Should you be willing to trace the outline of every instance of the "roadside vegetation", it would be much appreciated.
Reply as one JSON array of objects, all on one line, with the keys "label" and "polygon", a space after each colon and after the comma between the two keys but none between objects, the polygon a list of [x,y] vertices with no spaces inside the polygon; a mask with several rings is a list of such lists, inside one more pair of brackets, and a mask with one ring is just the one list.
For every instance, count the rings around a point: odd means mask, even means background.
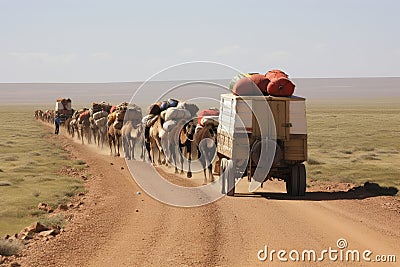
[{"label": "roadside vegetation", "polygon": [[33,116],[34,107],[1,106],[0,111],[0,119],[2,123],[0,130],[0,236],[17,233],[25,227],[38,220],[45,220],[46,212],[38,209],[38,203],[43,202],[55,208],[60,204],[66,204],[72,196],[85,190],[81,179],[67,176],[60,174],[60,169],[64,167],[81,169],[85,166],[81,161],[70,160],[67,153],[57,141],[53,140],[52,132],[44,128]]},{"label": "roadside vegetation", "polygon": [[308,178],[312,180],[326,180],[344,182],[352,182],[359,185],[369,181],[387,187],[393,186],[400,190],[400,107],[397,99],[374,99],[362,100],[331,99],[329,100],[315,100],[307,102],[309,160],[307,166]]}]

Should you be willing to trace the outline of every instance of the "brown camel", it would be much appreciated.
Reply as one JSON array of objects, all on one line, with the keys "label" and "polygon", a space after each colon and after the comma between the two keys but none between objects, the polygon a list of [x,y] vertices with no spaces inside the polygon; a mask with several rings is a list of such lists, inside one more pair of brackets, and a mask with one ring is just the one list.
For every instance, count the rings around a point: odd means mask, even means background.
[{"label": "brown camel", "polygon": [[111,157],[113,154],[113,149],[112,149],[114,146],[114,156],[120,156],[121,137],[121,129],[118,129],[114,127],[114,124],[111,124],[108,129],[108,137],[110,149],[110,153]]},{"label": "brown camel", "polygon": [[97,125],[98,130],[97,131],[98,141],[97,143],[99,148],[101,143],[101,147],[102,149],[107,138],[107,134],[108,128],[107,130],[107,125]]},{"label": "brown camel", "polygon": [[71,127],[70,124],[73,119],[74,118],[67,118],[64,123],[64,127],[65,127],[68,134],[71,135],[72,135],[71,131]]},{"label": "brown camel", "polygon": [[78,139],[80,139],[79,127],[77,126],[79,125],[77,119],[72,119],[69,124],[70,132],[70,133],[73,139],[75,135],[75,131],[77,134]]},{"label": "brown camel", "polygon": [[84,144],[84,135],[85,137],[86,135],[88,144],[91,144],[91,132],[90,127],[89,116],[85,117],[83,117],[81,121],[80,121],[78,125],[80,132],[82,144]]},{"label": "brown camel", "polygon": [[[166,163],[166,159],[165,157],[163,148],[161,144],[161,138],[160,134],[164,131],[162,127],[162,126],[164,122],[160,115],[155,123],[150,127],[149,132],[150,140],[151,160],[154,165],[155,165],[155,160],[154,155],[156,149],[158,152],[158,163],[159,165],[164,164]],[[163,157],[163,160],[161,160],[161,157]]]},{"label": "brown camel", "polygon": [[132,121],[127,121],[123,126],[121,130],[123,147],[126,159],[131,160],[131,159],[135,160],[135,147],[142,135],[143,129],[141,122],[135,125],[136,124]]},{"label": "brown camel", "polygon": [[214,183],[214,178],[212,170],[212,163],[213,159],[216,154],[217,131],[217,127],[210,123],[203,126],[205,127],[199,129],[194,135],[194,142],[197,148],[199,161],[201,162],[203,168],[204,174],[204,180],[203,184],[207,184],[207,180],[206,169],[208,169],[210,181]]},{"label": "brown camel", "polygon": [[187,121],[182,119],[167,133],[164,135],[166,139],[166,154],[168,158],[175,167],[175,173],[179,172],[177,160],[176,153],[179,153],[180,159],[180,171],[181,175],[184,172],[183,167],[184,160],[183,158],[185,153],[185,157],[188,161],[188,168],[187,177],[190,178],[192,177],[191,166],[192,152],[192,146],[193,138],[195,130],[195,125],[193,120]]},{"label": "brown camel", "polygon": [[97,125],[96,124],[94,119],[92,118],[94,117],[90,117],[89,119],[91,135],[93,136],[94,144],[98,144],[99,147],[99,145],[100,137],[98,133],[98,129],[99,130]]}]

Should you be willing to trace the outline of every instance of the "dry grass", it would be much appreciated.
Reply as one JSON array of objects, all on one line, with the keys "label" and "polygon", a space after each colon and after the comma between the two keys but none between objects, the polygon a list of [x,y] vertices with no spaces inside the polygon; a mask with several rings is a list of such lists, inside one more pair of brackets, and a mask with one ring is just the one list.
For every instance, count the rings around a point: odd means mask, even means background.
[{"label": "dry grass", "polygon": [[85,162],[69,160],[68,155],[57,142],[51,142],[51,130],[45,130],[41,124],[34,119],[33,114],[34,108],[20,108],[9,106],[0,108],[0,120],[3,124],[0,128],[0,170],[0,224],[0,236],[7,234],[14,234],[35,221],[44,213],[37,210],[38,202],[44,202],[54,207],[60,204],[64,204],[76,193],[83,192],[84,188],[80,179],[61,175],[57,172],[64,166],[79,168],[85,168]]},{"label": "dry grass", "polygon": [[383,186],[393,186],[400,189],[400,122],[400,107],[397,100],[384,100],[376,101],[372,100],[361,100],[328,102],[310,101],[307,107],[308,129],[309,160],[307,168],[309,178],[315,180],[349,181],[358,184],[362,184],[369,181],[378,183]]},{"label": "dry grass", "polygon": [[58,214],[54,216],[42,216],[41,220],[40,218],[39,221],[40,223],[48,228],[62,228],[66,225],[66,221],[64,216],[60,214]]}]

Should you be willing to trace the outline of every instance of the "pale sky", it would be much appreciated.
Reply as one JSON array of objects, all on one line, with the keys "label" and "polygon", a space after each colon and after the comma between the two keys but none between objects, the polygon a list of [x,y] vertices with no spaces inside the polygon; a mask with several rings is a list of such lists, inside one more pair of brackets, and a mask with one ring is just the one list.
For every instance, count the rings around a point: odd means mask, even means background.
[{"label": "pale sky", "polygon": [[0,82],[105,82],[142,81],[168,66],[188,61],[215,61],[248,72],[263,72],[276,68],[283,69],[292,77],[400,77],[400,1],[392,0],[371,1],[367,0],[347,0],[325,1],[321,0],[245,1],[150,1],[52,0],[0,0]]}]

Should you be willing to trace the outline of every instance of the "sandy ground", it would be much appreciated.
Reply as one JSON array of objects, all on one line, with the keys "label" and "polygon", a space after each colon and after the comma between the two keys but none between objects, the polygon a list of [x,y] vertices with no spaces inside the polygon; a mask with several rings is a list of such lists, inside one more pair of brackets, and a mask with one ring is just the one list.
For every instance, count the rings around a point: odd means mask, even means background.
[{"label": "sandy ground", "polygon": [[[284,193],[284,183],[272,182],[267,184],[255,194],[246,193],[246,182],[239,184],[236,197],[225,197],[211,204],[195,208],[179,208],[160,203],[144,193],[133,180],[123,158],[109,157],[107,149],[100,152],[92,147],[75,142],[61,134],[58,138],[73,157],[85,160],[89,166],[86,172],[93,175],[85,182],[89,192],[82,199],[83,207],[70,212],[71,221],[63,232],[48,241],[38,241],[29,245],[22,257],[15,260],[23,266],[294,266],[373,266],[377,263],[335,261],[330,261],[327,254],[323,262],[279,262],[276,253],[265,261],[260,261],[257,256],[258,252],[268,246],[268,253],[272,250],[300,251],[300,258],[303,250],[315,250],[318,258],[323,249],[338,249],[336,242],[341,238],[346,239],[348,245],[344,252],[349,249],[363,251],[367,249],[372,251],[371,260],[378,254],[397,255],[397,266],[400,259],[400,215],[398,198],[384,196],[372,197],[367,192],[354,190],[347,192],[322,191],[318,188],[308,188],[309,193],[305,197],[297,198],[289,198]],[[191,186],[202,182],[202,175],[197,175],[190,181],[183,175],[174,175],[171,168],[162,168],[158,170],[179,184]],[[396,266],[387,262],[381,266]]]}]

